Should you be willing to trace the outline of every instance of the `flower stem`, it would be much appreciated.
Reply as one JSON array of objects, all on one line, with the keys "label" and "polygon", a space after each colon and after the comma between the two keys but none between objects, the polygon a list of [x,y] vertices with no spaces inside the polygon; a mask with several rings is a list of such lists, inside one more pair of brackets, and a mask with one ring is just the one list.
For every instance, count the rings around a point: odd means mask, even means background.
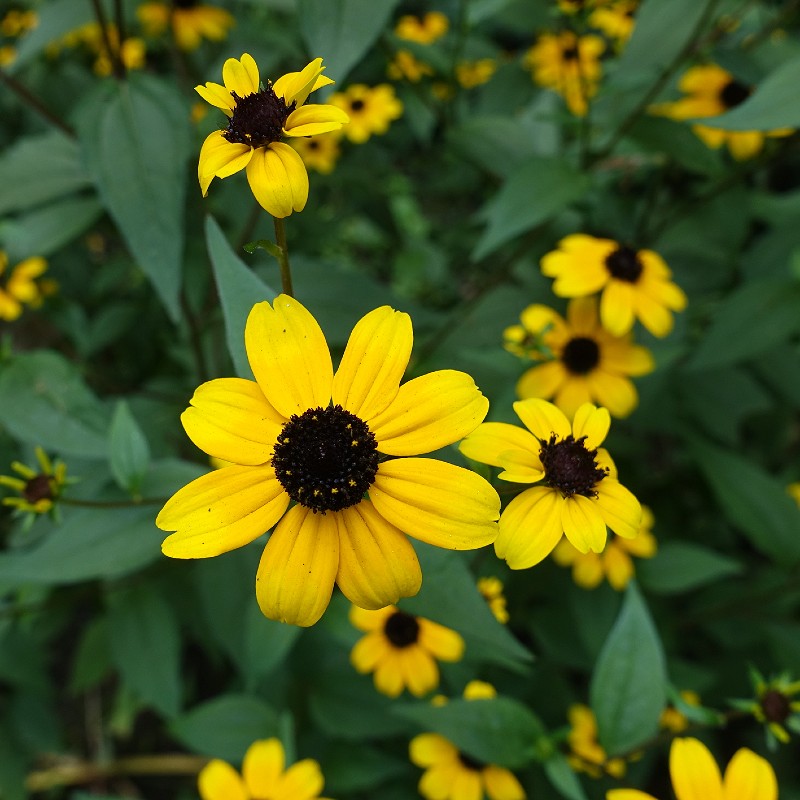
[{"label": "flower stem", "polygon": [[286,239],[284,219],[275,217],[274,224],[276,243],[279,251],[278,258],[283,293],[294,298],[294,294],[288,250]]},{"label": "flower stem", "polygon": [[58,128],[67,135],[73,138],[75,137],[75,131],[64,121],[55,114],[48,108],[21,83],[4,70],[0,70],[0,81],[16,94],[21,101],[25,103],[51,124]]}]

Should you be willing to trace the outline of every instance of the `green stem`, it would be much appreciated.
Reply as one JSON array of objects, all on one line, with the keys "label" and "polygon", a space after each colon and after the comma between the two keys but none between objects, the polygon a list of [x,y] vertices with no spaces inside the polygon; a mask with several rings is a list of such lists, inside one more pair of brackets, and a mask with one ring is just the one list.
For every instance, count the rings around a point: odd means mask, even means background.
[{"label": "green stem", "polygon": [[285,229],[284,218],[273,217],[276,241],[279,251],[278,261],[280,270],[282,287],[283,293],[294,298],[294,294]]},{"label": "green stem", "polygon": [[72,138],[76,135],[74,130],[64,121],[56,115],[49,109],[21,83],[4,70],[0,69],[0,80],[25,103],[46,120]]},{"label": "green stem", "polygon": [[122,60],[121,51],[122,40],[121,35],[121,31],[117,30],[118,38],[118,47],[114,48],[112,46],[111,39],[104,9],[100,0],[91,0],[91,2],[100,31],[104,47],[106,48],[114,76],[119,80],[124,80],[126,76],[126,69]]}]

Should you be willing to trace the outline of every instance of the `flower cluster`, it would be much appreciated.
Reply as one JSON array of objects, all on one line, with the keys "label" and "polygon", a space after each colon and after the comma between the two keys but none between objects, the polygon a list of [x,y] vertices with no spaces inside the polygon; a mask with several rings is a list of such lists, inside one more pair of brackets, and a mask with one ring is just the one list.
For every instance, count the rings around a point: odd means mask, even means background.
[{"label": "flower cluster", "polygon": [[0,320],[13,321],[20,317],[25,306],[36,309],[41,305],[45,296],[55,291],[56,283],[40,277],[47,271],[47,261],[40,257],[30,257],[10,268],[7,254],[0,249]]}]

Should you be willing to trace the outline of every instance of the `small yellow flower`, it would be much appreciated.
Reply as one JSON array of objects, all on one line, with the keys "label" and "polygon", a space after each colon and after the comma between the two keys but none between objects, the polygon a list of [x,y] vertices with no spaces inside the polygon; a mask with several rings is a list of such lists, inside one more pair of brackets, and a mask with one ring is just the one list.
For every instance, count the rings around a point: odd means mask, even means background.
[{"label": "small yellow flower", "polygon": [[330,174],[334,169],[341,154],[340,142],[341,134],[338,130],[311,138],[293,138],[288,143],[298,152],[307,168],[312,169],[322,174]]},{"label": "small yellow flower", "polygon": [[[730,72],[715,64],[691,67],[680,79],[678,87],[686,96],[675,101],[660,103],[650,108],[651,113],[662,115],[678,121],[717,116],[739,105],[749,97],[754,87],[737,80]],[[708,125],[694,124],[691,129],[708,147],[716,149],[726,145],[735,160],[745,160],[756,156],[763,148],[765,137],[780,137],[790,135],[793,131],[788,128],[775,129],[769,132],[753,131],[728,131]]]},{"label": "small yellow flower", "polygon": [[489,58],[485,58],[472,61],[462,61],[457,64],[455,70],[455,76],[457,81],[462,88],[470,89],[488,82],[495,73],[497,69],[497,63],[495,59]]},{"label": "small yellow flower", "polygon": [[41,304],[42,298],[45,288],[38,279],[47,269],[47,263],[45,259],[40,257],[32,257],[24,260],[16,265],[6,274],[8,266],[8,258],[6,253],[0,250],[0,282],[5,278],[4,282],[0,283],[0,319],[8,321],[15,321],[21,314],[25,305],[36,307]]},{"label": "small yellow flower", "polygon": [[534,305],[527,307],[521,314],[521,325],[509,327],[504,333],[505,346],[509,351],[538,363],[523,374],[517,384],[517,395],[522,399],[537,397],[544,399],[555,398],[553,403],[571,418],[584,402],[595,402],[607,408],[612,416],[622,418],[631,414],[638,404],[638,394],[630,377],[648,374],[656,367],[650,350],[632,343],[630,333],[615,337],[599,324],[596,299],[587,297],[570,300],[566,320],[548,306]]},{"label": "small yellow flower", "polygon": [[606,450],[600,447],[611,425],[608,410],[586,403],[578,409],[572,422],[555,406],[540,398],[514,402],[514,409],[526,428],[498,422],[484,423],[461,442],[460,451],[476,461],[503,468],[499,479],[521,484],[537,484],[521,492],[506,507],[501,515],[499,534],[495,542],[495,553],[506,561],[511,569],[528,569],[546,558],[564,535],[581,553],[602,551],[606,545],[607,527],[623,537],[632,538],[639,534],[642,512],[638,499],[617,480],[616,468]]},{"label": "small yellow flower", "polygon": [[393,698],[399,696],[405,687],[415,697],[423,697],[438,686],[439,676],[437,661],[455,662],[461,660],[464,649],[464,641],[458,633],[430,620],[412,615],[391,606],[377,610],[365,610],[352,605],[350,612],[350,622],[365,634],[352,649],[350,659],[353,666],[360,674],[372,673],[375,686],[379,692]]},{"label": "small yellow flower", "polygon": [[[673,733],[681,733],[689,727],[689,721],[685,714],[680,711],[677,707],[669,704],[662,712],[659,722],[660,728],[671,731]],[[682,701],[689,706],[699,707],[701,703],[700,696],[695,692],[691,690],[681,690],[679,694]]]},{"label": "small yellow flower", "polygon": [[17,461],[11,463],[11,467],[20,477],[0,475],[0,486],[5,486],[17,492],[19,496],[2,498],[2,504],[32,514],[43,514],[52,510],[68,481],[66,474],[66,465],[58,460],[52,461],[41,447],[36,446],[35,452],[39,467],[39,471]]},{"label": "small yellow flower", "polygon": [[788,493],[795,501],[800,508],[800,482],[795,482],[790,484],[787,488]]},{"label": "small yellow flower", "polygon": [[178,3],[146,2],[137,8],[137,16],[147,36],[159,36],[171,25],[173,36],[179,48],[188,51],[197,49],[203,40],[214,41],[223,41],[235,23],[233,16],[225,9],[188,0],[182,0]]},{"label": "small yellow flower", "polygon": [[570,749],[567,759],[575,772],[583,772],[595,778],[600,778],[604,773],[618,779],[625,774],[627,766],[625,760],[621,758],[613,758],[609,759],[606,752],[599,742],[596,718],[593,711],[587,706],[582,704],[573,704],[568,710],[568,719],[571,727],[567,739]]},{"label": "small yellow flower", "polygon": [[449,28],[449,18],[441,12],[434,11],[426,13],[422,18],[411,15],[402,16],[397,22],[394,32],[399,39],[410,41],[423,45],[431,44],[446,34]]},{"label": "small yellow flower", "polygon": [[[713,756],[703,743],[693,738],[678,738],[673,741],[670,751],[669,766],[673,789],[677,800],[744,800],[751,797],[760,800],[778,800],[777,778],[770,763],[747,748],[739,749],[728,764],[723,778]],[[606,800],[657,800],[652,795],[635,789],[615,789],[607,792]]]},{"label": "small yellow flower", "polygon": [[8,45],[0,46],[0,67],[7,67],[14,63],[17,57],[17,50],[12,46]]},{"label": "small yellow flower", "polygon": [[207,102],[223,111],[229,118],[227,129],[212,132],[203,143],[199,157],[198,176],[203,196],[207,195],[209,185],[215,177],[226,178],[245,168],[250,187],[258,203],[275,218],[283,218],[305,207],[309,189],[308,176],[302,159],[294,149],[282,141],[282,137],[307,137],[336,130],[349,120],[347,115],[335,106],[306,104],[309,93],[334,82],[321,74],[324,69],[321,58],[314,59],[300,72],[290,72],[261,89],[258,68],[253,57],[246,53],[238,60],[230,57],[223,66],[223,85],[210,82],[194,88]]},{"label": "small yellow flower", "polygon": [[396,96],[394,88],[387,83],[372,87],[362,84],[353,84],[344,92],[331,95],[329,102],[346,113],[350,120],[342,129],[344,135],[353,143],[364,143],[373,135],[381,135],[386,133],[391,122],[399,118],[403,112],[403,104]]},{"label": "small yellow flower", "polygon": [[673,312],[683,311],[687,303],[686,295],[671,279],[671,271],[660,255],[649,249],[637,250],[609,239],[604,239],[582,234],[573,234],[560,240],[558,249],[547,254],[541,259],[541,270],[544,275],[555,279],[552,290],[559,297],[581,297],[601,292],[600,317],[603,327],[617,337],[630,332],[637,318],[655,337],[665,337],[673,328]]},{"label": "small yellow flower", "polygon": [[635,25],[634,15],[639,5],[639,0],[617,0],[617,2],[597,8],[589,15],[588,21],[591,26],[601,31],[610,38],[615,40],[620,44],[627,42],[633,32]]},{"label": "small yellow flower", "polygon": [[286,768],[284,748],[277,738],[255,741],[248,749],[244,758],[241,775],[228,763],[219,759],[211,760],[198,774],[198,788],[202,800],[290,800],[317,800],[324,785],[324,779],[318,763],[312,759],[304,759]]},{"label": "small yellow flower", "polygon": [[602,553],[589,552],[582,555],[567,539],[562,539],[553,551],[553,558],[560,566],[571,566],[573,580],[579,586],[585,589],[595,589],[605,578],[616,591],[623,591],[635,573],[632,557],[651,558],[656,554],[657,548],[656,540],[651,531],[654,521],[652,511],[643,504],[640,530],[634,538],[627,539],[615,535],[608,542]]},{"label": "small yellow flower", "polygon": [[[122,62],[127,70],[136,70],[144,67],[146,60],[146,45],[143,39],[136,37],[130,37],[123,41],[119,50]],[[100,48],[93,66],[95,74],[106,77],[112,73],[112,62],[103,43]],[[116,32],[116,28],[112,29]]]},{"label": "small yellow flower", "polygon": [[506,624],[509,620],[506,599],[503,593],[503,583],[497,577],[483,577],[478,579],[477,586],[478,590],[484,598],[496,619],[502,624]]},{"label": "small yellow flower", "polygon": [[401,49],[396,52],[394,57],[387,68],[387,74],[393,80],[399,80],[404,79],[416,84],[421,81],[423,77],[434,75],[434,69],[428,64],[418,59],[408,50]]},{"label": "small yellow flower", "polygon": [[37,27],[39,22],[38,16],[35,11],[28,10],[12,9],[6,13],[0,22],[0,34],[9,38],[16,38]]},{"label": "small yellow flower", "polygon": [[588,110],[588,101],[596,94],[601,76],[600,57],[605,49],[605,43],[600,37],[592,35],[578,37],[574,32],[568,30],[558,33],[546,33],[541,35],[536,43],[526,53],[523,60],[523,66],[531,71],[533,79],[538,85],[551,89],[563,96],[570,112],[577,116],[585,116]]}]

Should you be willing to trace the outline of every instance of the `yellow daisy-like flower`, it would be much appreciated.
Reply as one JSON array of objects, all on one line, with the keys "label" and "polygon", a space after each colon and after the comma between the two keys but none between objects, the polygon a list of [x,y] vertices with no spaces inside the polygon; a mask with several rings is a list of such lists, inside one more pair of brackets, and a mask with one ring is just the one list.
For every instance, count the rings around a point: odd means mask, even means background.
[{"label": "yellow daisy-like flower", "polygon": [[514,409],[526,428],[496,422],[484,423],[461,443],[460,449],[468,458],[502,468],[499,479],[521,484],[539,484],[523,491],[510,502],[502,513],[495,551],[513,569],[524,569],[534,566],[550,554],[563,535],[582,553],[603,551],[606,543],[607,526],[619,535],[632,539],[638,534],[642,515],[640,504],[633,494],[618,481],[616,468],[606,450],[600,447],[611,425],[608,410],[586,403],[577,410],[572,424],[556,406],[540,398],[514,402]]},{"label": "yellow daisy-like flower", "polygon": [[[662,712],[659,721],[659,726],[661,729],[668,730],[674,733],[681,733],[689,727],[689,720],[685,714],[673,705],[668,705]],[[695,692],[691,690],[681,690],[679,693],[681,699],[686,705],[691,706],[699,707],[701,703],[700,696]]]},{"label": "yellow daisy-like flower", "polygon": [[175,41],[180,49],[188,51],[197,49],[203,40],[216,41],[224,40],[235,23],[234,17],[226,10],[218,7],[199,3],[194,0],[178,0],[173,4],[158,2],[145,2],[137,8],[137,16],[147,36],[159,36],[171,25]]},{"label": "yellow daisy-like flower", "polygon": [[318,763],[312,759],[304,759],[286,768],[284,748],[277,738],[255,741],[247,750],[243,762],[241,775],[228,763],[219,759],[211,760],[198,774],[198,788],[202,800],[290,800],[317,800],[324,785],[324,779]]},{"label": "yellow daisy-like flower", "polygon": [[373,135],[381,135],[386,133],[391,122],[399,118],[403,112],[403,104],[396,96],[394,88],[387,83],[372,87],[362,84],[353,84],[344,92],[331,95],[329,102],[341,110],[349,117],[349,121],[342,129],[345,136],[352,142],[360,144],[365,142]]},{"label": "yellow daisy-like flower", "polygon": [[399,696],[405,687],[415,697],[423,697],[438,686],[439,676],[437,661],[457,662],[462,658],[465,643],[458,633],[430,620],[412,615],[391,606],[377,610],[366,610],[353,605],[350,610],[350,621],[357,628],[366,633],[351,650],[350,659],[354,668],[361,674],[373,673],[374,686],[379,692],[393,698]]},{"label": "yellow daisy-like flower", "polygon": [[240,60],[229,58],[223,66],[224,86],[210,82],[194,88],[202,98],[225,113],[229,118],[227,129],[212,132],[203,143],[199,157],[198,176],[203,196],[207,195],[209,185],[215,177],[226,178],[245,168],[250,187],[258,203],[275,218],[283,218],[305,207],[309,189],[308,176],[301,157],[292,147],[281,141],[283,137],[306,137],[337,130],[349,119],[341,109],[328,105],[304,104],[310,93],[334,82],[323,74],[322,58],[313,59],[302,71],[285,74],[274,83],[268,82],[265,88],[260,87],[259,71],[254,58],[245,52]]},{"label": "yellow daisy-like flower", "polygon": [[[772,766],[763,758],[746,748],[739,749],[728,764],[723,778],[713,756],[703,743],[693,738],[676,738],[671,745],[669,763],[672,786],[677,800],[764,800],[778,800],[777,780]],[[657,800],[652,795],[635,789],[615,789],[607,792],[606,800]]]},{"label": "yellow daisy-like flower", "polygon": [[164,531],[176,531],[163,542],[163,553],[176,558],[208,558],[248,544],[278,523],[264,550],[255,583],[259,605],[266,617],[305,626],[316,623],[328,605],[335,581],[348,599],[362,608],[378,609],[420,590],[421,568],[407,535],[447,549],[472,549],[491,543],[496,537],[500,500],[490,484],[469,470],[436,459],[407,457],[431,452],[455,442],[476,428],[488,411],[488,403],[467,374],[450,370],[435,371],[399,385],[411,354],[413,337],[410,317],[384,305],[363,317],[353,329],[336,373],[324,335],[313,316],[295,299],[280,294],[271,305],[264,301],[253,306],[245,326],[245,345],[255,381],[236,378],[216,379],[199,386],[181,420],[190,439],[205,453],[236,464],[200,477],[177,492],[161,510],[155,523]]},{"label": "yellow daisy-like flower", "polygon": [[[747,99],[753,91],[752,87],[736,79],[730,72],[715,64],[691,67],[680,79],[678,87],[686,96],[676,101],[657,104],[650,108],[651,113],[662,115],[678,121],[717,116],[739,105]],[[717,149],[725,145],[735,160],[745,160],[756,156],[763,148],[765,137],[778,137],[790,135],[793,131],[787,128],[776,129],[768,132],[754,131],[730,131],[694,123],[692,130],[708,147]]]},{"label": "yellow daisy-like flower", "polygon": [[618,0],[612,4],[602,6],[593,10],[588,19],[590,25],[601,31],[610,38],[615,40],[620,44],[627,42],[633,32],[635,25],[634,17],[639,5],[639,0]]},{"label": "yellow daisy-like flower", "polygon": [[560,240],[558,249],[547,254],[541,259],[541,270],[544,275],[555,279],[552,289],[559,297],[581,297],[602,291],[600,303],[600,317],[603,327],[616,337],[630,332],[637,318],[653,336],[663,337],[669,334],[673,326],[673,312],[683,311],[687,303],[686,295],[671,279],[671,272],[661,256],[649,249],[637,250],[609,239],[598,238],[583,234],[573,234]]},{"label": "yellow daisy-like flower", "polygon": [[560,566],[571,566],[573,580],[579,586],[586,589],[595,589],[605,578],[616,591],[623,591],[635,573],[632,557],[643,558],[652,558],[657,552],[657,542],[651,531],[654,521],[653,513],[648,507],[643,505],[640,529],[635,537],[627,539],[615,535],[608,543],[602,553],[589,552],[582,555],[567,539],[562,539],[553,551],[553,558]]},{"label": "yellow daisy-like flower", "polygon": [[457,63],[455,70],[455,76],[457,81],[462,88],[470,89],[488,82],[495,73],[497,69],[497,63],[495,59],[489,58],[485,58],[472,61],[464,61]]},{"label": "yellow daisy-like flower", "polygon": [[39,467],[39,471],[17,461],[12,462],[11,468],[19,477],[0,475],[0,486],[8,487],[19,494],[15,497],[6,497],[2,499],[2,504],[9,507],[33,514],[43,514],[51,511],[68,481],[66,475],[66,465],[58,460],[52,461],[41,447],[36,446],[35,452]]},{"label": "yellow daisy-like flower", "polygon": [[573,416],[579,406],[586,402],[595,402],[607,408],[613,417],[626,417],[637,407],[638,395],[630,377],[648,374],[656,367],[649,349],[633,344],[630,335],[614,336],[601,326],[598,318],[597,301],[593,298],[576,298],[568,304],[566,320],[548,306],[535,304],[528,307],[520,314],[521,325],[512,326],[504,332],[505,346],[510,352],[541,363],[528,369],[517,382],[517,394],[522,399],[537,397],[544,399],[554,398],[555,404],[569,417]]},{"label": "yellow daisy-like flower", "polygon": [[387,67],[387,75],[393,80],[399,80],[404,79],[416,84],[421,81],[423,77],[434,75],[434,70],[430,65],[418,59],[408,50],[401,49],[396,52],[394,57]]},{"label": "yellow daisy-like flower", "polygon": [[503,583],[496,577],[480,577],[477,582],[477,587],[479,592],[483,596],[496,619],[502,624],[506,624],[510,618],[507,609],[507,602],[503,592]]},{"label": "yellow daisy-like flower", "polygon": [[47,269],[47,261],[41,257],[32,257],[24,260],[16,265],[6,274],[8,267],[8,258],[6,253],[0,250],[0,280],[6,279],[0,286],[0,319],[8,321],[15,321],[22,313],[24,305],[36,307],[41,303],[43,288],[37,280]]},{"label": "yellow daisy-like flower", "polygon": [[559,33],[546,33],[526,52],[522,64],[532,72],[533,80],[539,85],[553,90],[562,95],[570,112],[577,116],[585,116],[588,109],[588,100],[596,94],[601,76],[600,57],[605,49],[605,43],[600,37],[592,35],[578,36],[572,31],[566,30]]},{"label": "yellow daisy-like flower", "polygon": [[397,22],[394,32],[399,39],[410,41],[423,45],[431,44],[446,34],[449,28],[449,18],[444,14],[437,11],[431,11],[420,17],[409,15],[402,16]]},{"label": "yellow daisy-like flower", "polygon": [[307,168],[312,169],[322,174],[330,174],[334,169],[341,154],[340,141],[341,135],[339,130],[311,138],[292,138],[289,143],[299,154]]},{"label": "yellow daisy-like flower", "polygon": [[567,739],[570,751],[567,757],[571,767],[577,772],[583,772],[595,778],[599,778],[604,774],[619,778],[625,774],[627,766],[625,760],[617,757],[609,759],[606,752],[599,742],[596,716],[588,706],[581,704],[574,704],[568,709],[567,716],[571,727]]}]

